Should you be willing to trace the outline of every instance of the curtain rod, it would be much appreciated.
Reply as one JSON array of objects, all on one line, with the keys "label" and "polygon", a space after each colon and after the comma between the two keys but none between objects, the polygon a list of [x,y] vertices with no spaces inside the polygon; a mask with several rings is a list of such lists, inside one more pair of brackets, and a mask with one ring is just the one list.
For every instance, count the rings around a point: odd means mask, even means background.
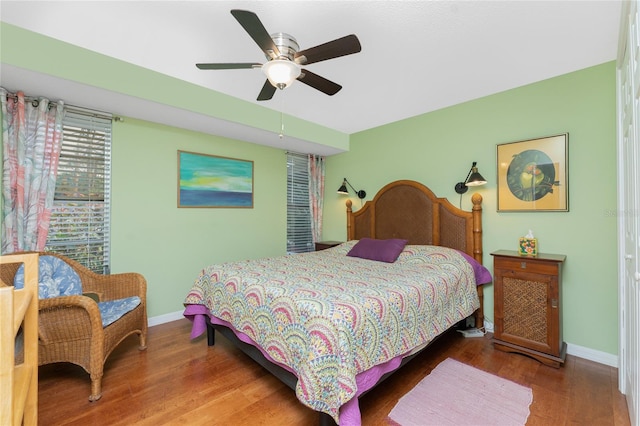
[{"label": "curtain rod", "polygon": [[[78,114],[104,119],[112,120],[114,116],[110,113],[96,110],[89,109],[91,108],[79,107],[65,104],[64,106],[68,112],[72,112]],[[30,96],[25,95],[24,98],[26,102],[30,102],[34,108],[38,106],[41,98]],[[7,100],[12,99],[17,102],[19,96],[15,93],[10,93],[8,91],[6,96]],[[48,108],[52,108],[56,106],[59,101],[53,101],[49,100]],[[120,117],[116,117],[116,121],[125,121]]]},{"label": "curtain rod", "polygon": [[[38,106],[40,102],[40,98],[32,96],[26,96],[25,94],[24,98],[25,102],[30,102],[34,108]],[[18,95],[16,94],[7,93],[6,98],[8,99],[6,100],[12,99],[17,102],[18,100]],[[57,102],[58,101],[49,101],[49,103],[48,107],[50,108],[54,106]]]}]

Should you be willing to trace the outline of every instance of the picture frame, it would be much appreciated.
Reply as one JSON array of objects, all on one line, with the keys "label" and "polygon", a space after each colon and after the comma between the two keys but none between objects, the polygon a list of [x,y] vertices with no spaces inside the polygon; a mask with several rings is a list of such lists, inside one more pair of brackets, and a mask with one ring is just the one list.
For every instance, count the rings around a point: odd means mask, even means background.
[{"label": "picture frame", "polygon": [[497,145],[497,212],[525,212],[544,211],[569,212],[568,183],[568,147],[569,133]]},{"label": "picture frame", "polygon": [[253,161],[178,150],[178,208],[253,208],[254,182],[254,165]]}]

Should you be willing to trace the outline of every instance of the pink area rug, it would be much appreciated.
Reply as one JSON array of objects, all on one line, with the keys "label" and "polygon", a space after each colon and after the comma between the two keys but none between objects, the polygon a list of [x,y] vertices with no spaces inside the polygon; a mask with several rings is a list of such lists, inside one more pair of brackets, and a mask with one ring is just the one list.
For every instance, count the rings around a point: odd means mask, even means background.
[{"label": "pink area rug", "polygon": [[449,358],[442,362],[426,377],[407,394],[400,399],[389,415],[392,424],[404,426],[425,426],[432,425],[481,426],[524,425],[530,413],[529,407],[533,399],[532,389],[528,388]]}]

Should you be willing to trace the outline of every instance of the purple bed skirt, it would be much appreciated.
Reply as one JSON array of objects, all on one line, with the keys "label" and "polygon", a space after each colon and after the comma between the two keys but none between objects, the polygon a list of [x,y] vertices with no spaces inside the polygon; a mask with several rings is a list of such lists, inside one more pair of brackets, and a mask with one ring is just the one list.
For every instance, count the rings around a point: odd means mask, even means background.
[{"label": "purple bed skirt", "polygon": [[[382,364],[375,366],[368,370],[360,373],[356,376],[357,390],[356,396],[341,407],[339,411],[339,424],[343,426],[361,426],[361,416],[358,401],[358,397],[365,392],[375,386],[382,376],[398,368],[401,364],[403,356],[399,356]],[[211,323],[224,326],[232,330],[240,340],[255,347],[271,362],[281,367],[295,375],[291,368],[275,361],[250,338],[245,334],[238,331],[229,323],[211,315],[208,309],[203,305],[195,305],[191,304],[186,306],[183,315],[193,323],[190,337],[193,339],[203,334],[206,330],[206,318],[209,317]]]}]

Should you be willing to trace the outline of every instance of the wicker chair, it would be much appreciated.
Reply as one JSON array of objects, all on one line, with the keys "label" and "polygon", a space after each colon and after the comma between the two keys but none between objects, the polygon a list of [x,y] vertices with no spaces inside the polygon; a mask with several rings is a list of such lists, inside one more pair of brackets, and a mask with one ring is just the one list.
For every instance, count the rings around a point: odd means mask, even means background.
[{"label": "wicker chair", "polygon": [[[140,305],[103,329],[100,311],[96,302],[93,298],[84,295],[62,296],[39,300],[39,342],[38,361],[39,365],[61,362],[69,362],[80,366],[91,375],[91,388],[90,401],[97,401],[102,395],[102,380],[104,363],[115,347],[127,337],[133,334],[138,334],[140,339],[139,351],[146,349],[147,322],[146,301],[146,279],[138,273],[124,273],[108,275],[96,274],[79,263],[64,256],[50,252],[42,252],[38,254],[58,257],[72,267],[79,276],[82,284],[82,292],[97,294],[101,302],[133,296],[138,296],[141,300]],[[12,284],[19,264],[5,264],[0,269],[0,279],[8,284]]]}]

